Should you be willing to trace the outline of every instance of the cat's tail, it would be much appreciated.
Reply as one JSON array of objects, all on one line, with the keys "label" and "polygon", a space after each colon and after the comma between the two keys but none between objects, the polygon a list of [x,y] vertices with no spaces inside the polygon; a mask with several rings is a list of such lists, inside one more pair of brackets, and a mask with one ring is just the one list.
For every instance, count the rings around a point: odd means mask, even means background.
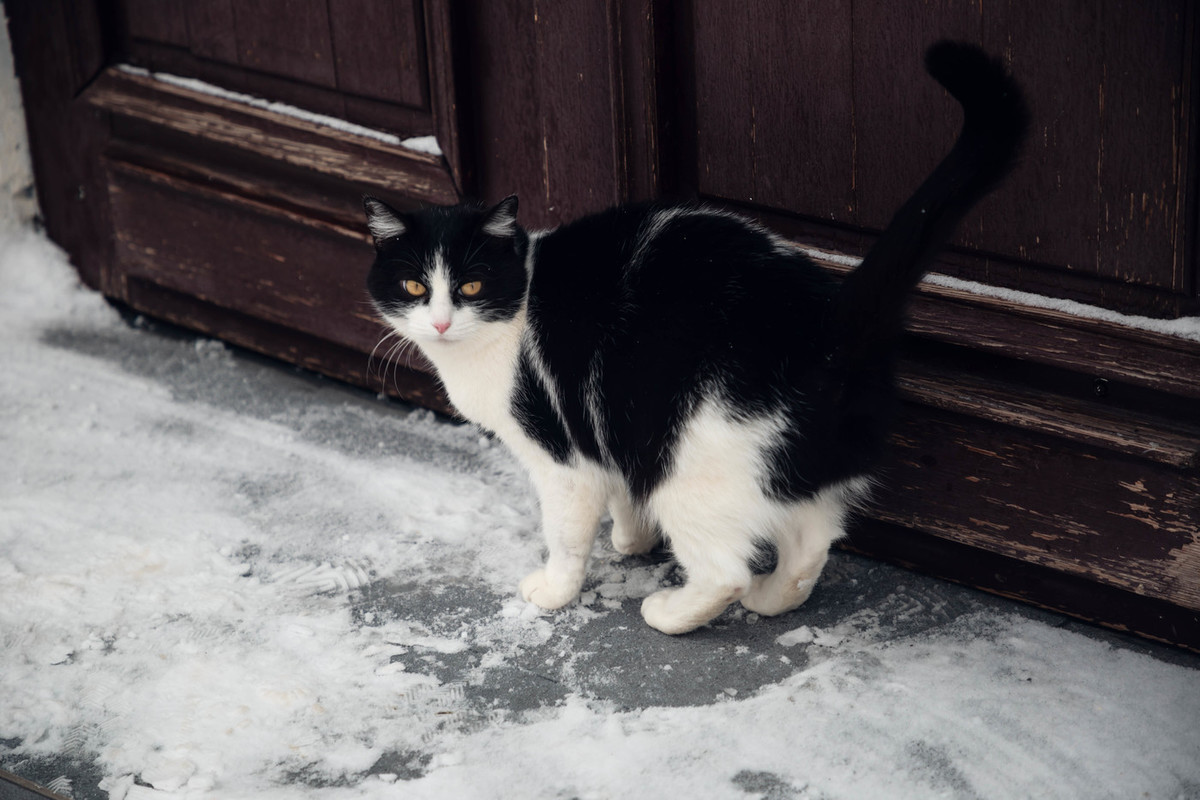
[{"label": "cat's tail", "polygon": [[848,275],[838,296],[836,308],[839,348],[836,357],[850,364],[887,354],[901,331],[906,294],[920,281],[936,252],[948,241],[966,214],[1006,176],[1014,166],[1029,125],[1029,113],[1021,90],[1000,62],[973,45],[943,41],[928,48],[925,61],[927,71],[962,105],[965,120],[953,148],[896,214],[858,268]]}]

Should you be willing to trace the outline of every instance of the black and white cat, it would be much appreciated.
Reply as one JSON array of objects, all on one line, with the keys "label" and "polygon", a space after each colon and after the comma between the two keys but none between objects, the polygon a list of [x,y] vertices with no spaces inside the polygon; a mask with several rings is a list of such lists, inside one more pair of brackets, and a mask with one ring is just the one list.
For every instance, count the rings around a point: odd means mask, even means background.
[{"label": "black and white cat", "polygon": [[[776,615],[807,600],[851,509],[863,499],[893,411],[892,350],[902,326],[904,298],[966,213],[1011,170],[1029,121],[1020,90],[1001,65],[970,45],[942,42],[927,51],[926,68],[963,106],[965,124],[953,149],[897,214],[860,266],[840,285],[788,243],[739,216],[698,206],[620,206],[547,232],[527,232],[518,225],[515,195],[490,208],[470,204],[401,214],[373,197],[363,200],[378,253],[367,283],[382,319],[429,358],[456,409],[504,441],[529,470],[540,500],[548,559],[519,586],[524,598],[548,610],[577,598],[602,515],[611,513],[613,547],[623,554],[646,552],[663,535],[688,576],[685,586],[653,592],[641,605],[646,622],[665,633],[684,633],[708,622],[735,600],[758,614]],[[779,554],[773,573],[755,576],[751,565],[765,543]]]}]

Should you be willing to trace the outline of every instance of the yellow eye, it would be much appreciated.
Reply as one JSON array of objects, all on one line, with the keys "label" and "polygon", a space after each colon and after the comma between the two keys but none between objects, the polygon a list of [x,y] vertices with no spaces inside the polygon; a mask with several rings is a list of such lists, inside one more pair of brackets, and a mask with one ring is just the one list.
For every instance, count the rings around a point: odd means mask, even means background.
[{"label": "yellow eye", "polygon": [[413,297],[420,297],[426,294],[427,288],[419,282],[414,280],[406,280],[403,285],[406,292]]},{"label": "yellow eye", "polygon": [[461,285],[459,290],[463,296],[472,297],[480,293],[482,286],[481,281],[471,281]]}]

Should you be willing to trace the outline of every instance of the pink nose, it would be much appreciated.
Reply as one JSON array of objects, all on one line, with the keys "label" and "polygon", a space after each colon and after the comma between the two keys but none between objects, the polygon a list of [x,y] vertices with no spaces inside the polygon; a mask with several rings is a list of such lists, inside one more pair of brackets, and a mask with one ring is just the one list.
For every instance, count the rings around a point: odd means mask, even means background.
[{"label": "pink nose", "polygon": [[432,324],[436,331],[440,334],[444,334],[448,330],[451,325],[451,321],[445,321],[443,322],[433,322]]}]

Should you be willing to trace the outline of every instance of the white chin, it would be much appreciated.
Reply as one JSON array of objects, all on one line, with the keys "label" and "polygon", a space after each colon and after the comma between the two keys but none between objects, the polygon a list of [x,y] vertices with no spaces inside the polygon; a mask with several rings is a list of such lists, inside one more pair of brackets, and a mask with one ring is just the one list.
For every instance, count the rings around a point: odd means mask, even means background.
[{"label": "white chin", "polygon": [[423,344],[446,345],[453,344],[464,338],[452,331],[446,334],[440,335],[432,332],[424,334],[418,337],[418,341]]}]

